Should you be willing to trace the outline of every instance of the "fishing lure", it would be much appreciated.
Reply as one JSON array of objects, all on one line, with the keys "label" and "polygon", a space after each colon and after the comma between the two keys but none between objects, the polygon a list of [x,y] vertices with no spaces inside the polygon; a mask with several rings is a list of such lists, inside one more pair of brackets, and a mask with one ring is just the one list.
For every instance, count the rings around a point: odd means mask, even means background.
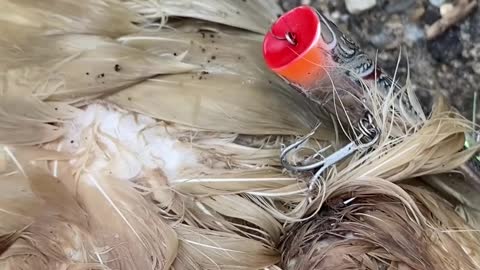
[{"label": "fishing lure", "polygon": [[368,102],[371,89],[375,89],[379,95],[384,97],[389,94],[396,96],[393,106],[402,111],[402,115],[413,124],[422,118],[412,106],[414,101],[406,94],[402,92],[400,87],[380,69],[373,62],[350,38],[340,31],[336,25],[314,9],[308,6],[301,6],[286,13],[273,24],[270,31],[265,36],[263,50],[265,62],[270,69],[301,93],[316,102],[331,114],[336,116],[340,123],[350,127],[350,131],[354,134],[352,142],[326,158],[312,164],[292,164],[288,162],[288,156],[295,153],[315,132],[315,130],[301,139],[284,149],[281,154],[282,165],[289,171],[298,172],[317,170],[310,184],[310,190],[315,187],[325,170],[355,152],[362,148],[369,148],[375,144],[379,137],[379,131],[373,119]]}]

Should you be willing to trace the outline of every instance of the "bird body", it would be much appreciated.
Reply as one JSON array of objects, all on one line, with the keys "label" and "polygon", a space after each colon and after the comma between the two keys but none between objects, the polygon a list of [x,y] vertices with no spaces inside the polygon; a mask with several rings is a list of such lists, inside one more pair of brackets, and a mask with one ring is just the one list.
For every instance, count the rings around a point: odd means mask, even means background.
[{"label": "bird body", "polygon": [[[391,112],[391,105],[400,100],[388,92],[381,102],[373,97],[366,105],[381,133],[378,142],[368,151],[342,160],[329,170],[314,200],[308,200],[308,183],[304,175],[285,173],[279,156],[282,146],[311,131],[318,123],[322,123],[300,154],[307,156],[328,145],[334,150],[350,143],[339,131],[333,107],[322,106],[319,100],[305,97],[271,71],[262,58],[262,42],[271,25],[282,12],[276,0],[112,0],[92,1],[56,0],[4,0],[0,12],[0,168],[0,269],[44,270],[79,269],[237,269],[303,269],[338,266],[365,269],[442,269],[479,269],[479,228],[474,195],[463,192],[454,193],[457,200],[445,201],[449,197],[424,186],[420,178],[452,172],[472,156],[474,148],[463,150],[464,134],[471,129],[471,123],[457,116],[441,98],[435,103],[431,115],[413,128],[403,128],[409,114]],[[348,101],[347,96],[363,97],[381,92],[359,84],[339,67],[363,69],[363,57],[348,58],[352,44],[315,14],[322,25],[322,40],[334,47],[324,53],[335,66],[323,75],[334,72],[333,83],[339,87],[351,87],[341,99],[352,106],[352,118],[363,113],[356,97]],[[444,190],[457,188],[459,181],[446,177],[454,183]],[[356,71],[367,82],[367,69]],[[449,181],[433,179],[437,187]],[[315,94],[325,98],[329,88]]]}]

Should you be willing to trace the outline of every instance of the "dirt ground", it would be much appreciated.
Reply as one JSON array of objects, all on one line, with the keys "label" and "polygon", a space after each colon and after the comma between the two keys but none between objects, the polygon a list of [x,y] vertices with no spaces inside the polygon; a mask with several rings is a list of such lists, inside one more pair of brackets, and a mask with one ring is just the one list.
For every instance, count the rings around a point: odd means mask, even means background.
[{"label": "dirt ground", "polygon": [[[450,27],[440,35],[434,38],[427,38],[426,28],[443,17],[447,16],[453,5],[470,0],[459,0],[450,2],[446,0],[377,0],[375,6],[358,14],[350,14],[346,7],[345,0],[279,0],[286,11],[300,4],[310,4],[334,21],[338,26],[347,32],[373,57],[378,51],[378,64],[393,75],[401,51],[402,59],[399,71],[403,79],[407,73],[407,55],[410,73],[414,88],[426,105],[431,101],[431,94],[439,91],[449,97],[451,103],[465,116],[472,120],[474,93],[480,89],[480,9],[477,7],[467,15],[460,16],[464,18]],[[477,109],[477,124],[480,120],[480,114]]]}]

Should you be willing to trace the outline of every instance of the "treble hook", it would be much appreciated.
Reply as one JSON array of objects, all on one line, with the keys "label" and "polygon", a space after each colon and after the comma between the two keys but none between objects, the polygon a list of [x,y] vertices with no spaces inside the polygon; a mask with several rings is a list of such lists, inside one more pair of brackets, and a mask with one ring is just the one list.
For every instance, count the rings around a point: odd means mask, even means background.
[{"label": "treble hook", "polygon": [[[334,153],[323,160],[323,165],[315,174],[311,179],[308,190],[311,192],[318,184],[318,182],[321,178],[322,174],[326,171],[326,169],[334,165],[345,158],[349,156],[358,150],[368,148],[374,145],[378,140],[380,136],[378,130],[373,137],[363,134],[357,139],[357,141],[353,141]],[[366,143],[362,143],[358,144],[363,138],[364,137],[369,137],[370,141]]]},{"label": "treble hook", "polygon": [[[321,125],[321,122],[316,125],[312,131],[294,143],[283,149],[280,155],[280,160],[283,167],[289,171],[295,172],[299,172],[308,171],[315,169],[322,166],[324,162],[323,160],[312,164],[299,166],[293,165],[288,162],[288,155],[291,153],[295,153],[313,136]],[[321,152],[322,150],[318,151]]]},{"label": "treble hook", "polygon": [[[326,170],[357,151],[361,149],[371,148],[380,138],[380,133],[373,122],[373,117],[369,112],[365,117],[361,119],[356,130],[360,131],[360,136],[351,142],[327,157],[320,160],[314,163],[306,165],[294,165],[288,162],[287,158],[289,154],[295,153],[315,134],[321,123],[318,124],[312,131],[296,142],[283,149],[280,156],[281,163],[284,168],[292,172],[303,172],[318,169],[310,181],[308,189],[310,194],[317,185]],[[313,156],[320,156],[320,153],[326,149],[322,148]]]},{"label": "treble hook", "polygon": [[[318,168],[327,166],[327,159],[323,158],[321,160],[311,164],[305,165],[295,165],[291,164],[288,160],[288,156],[297,152],[317,131],[321,124],[322,123],[318,123],[312,131],[294,143],[283,149],[280,155],[280,160],[283,167],[289,171],[294,172],[301,172],[310,171]],[[378,132],[373,125],[373,117],[369,114],[359,122],[359,131],[363,134],[356,141],[361,142],[366,138],[371,140],[375,139],[375,141],[377,140]],[[319,150],[314,156],[320,156],[319,153],[325,151],[328,146]],[[368,140],[367,143],[361,144],[359,145],[369,145]],[[342,150],[333,153],[332,156],[333,156]],[[355,141],[355,145],[357,145]]]}]

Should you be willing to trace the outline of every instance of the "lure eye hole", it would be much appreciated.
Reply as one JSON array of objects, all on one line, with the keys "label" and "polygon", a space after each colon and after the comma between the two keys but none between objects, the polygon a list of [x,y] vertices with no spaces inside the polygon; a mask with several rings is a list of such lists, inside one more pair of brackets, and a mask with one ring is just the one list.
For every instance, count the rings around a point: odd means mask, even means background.
[{"label": "lure eye hole", "polygon": [[286,32],[285,37],[285,38],[291,45],[296,46],[298,43],[296,37],[296,35],[292,32]]}]

